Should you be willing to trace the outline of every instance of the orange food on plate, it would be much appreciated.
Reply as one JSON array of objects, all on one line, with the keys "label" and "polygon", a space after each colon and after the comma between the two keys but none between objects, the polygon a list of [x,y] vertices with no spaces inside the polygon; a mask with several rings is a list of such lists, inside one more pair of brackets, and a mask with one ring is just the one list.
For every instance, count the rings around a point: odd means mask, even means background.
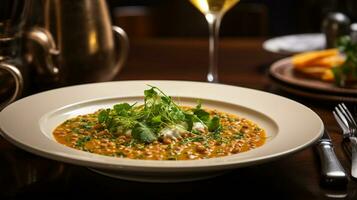
[{"label": "orange food on plate", "polygon": [[345,60],[344,56],[341,55],[338,49],[329,49],[325,50],[313,51],[297,54],[292,57],[292,62],[295,70],[296,70],[311,77],[317,78],[326,81],[334,81],[334,76],[331,69],[342,64]]}]

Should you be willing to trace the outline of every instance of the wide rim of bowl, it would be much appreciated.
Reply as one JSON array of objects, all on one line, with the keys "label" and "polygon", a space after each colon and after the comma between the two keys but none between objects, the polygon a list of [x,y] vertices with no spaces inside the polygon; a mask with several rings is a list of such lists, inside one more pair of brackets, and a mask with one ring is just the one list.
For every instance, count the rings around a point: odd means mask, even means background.
[{"label": "wide rim of bowl", "polygon": [[[284,156],[308,147],[321,137],[323,130],[323,123],[317,114],[307,107],[290,99],[263,91],[229,85],[187,81],[145,80],[138,81],[121,81],[86,84],[61,88],[35,94],[17,101],[8,106],[0,112],[0,127],[5,138],[17,146],[28,151],[47,158],[88,167],[116,170],[168,172],[212,170],[217,170],[240,167],[264,162]],[[178,161],[160,161],[123,159],[94,154],[70,148],[51,140],[42,133],[38,124],[41,117],[57,109],[80,102],[106,98],[115,98],[141,95],[148,84],[158,86],[169,95],[191,98],[204,98],[236,104],[265,114],[276,122],[279,130],[276,137],[266,146],[230,156],[200,160]]]}]

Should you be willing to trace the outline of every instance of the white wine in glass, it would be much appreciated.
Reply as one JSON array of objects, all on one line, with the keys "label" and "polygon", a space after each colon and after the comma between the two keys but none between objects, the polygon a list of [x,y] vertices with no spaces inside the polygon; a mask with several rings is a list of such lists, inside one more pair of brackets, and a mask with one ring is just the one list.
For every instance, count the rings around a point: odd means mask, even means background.
[{"label": "white wine in glass", "polygon": [[219,29],[221,20],[224,14],[237,3],[240,1],[238,0],[190,0],[190,2],[204,14],[209,26],[209,67],[207,77],[207,81],[209,82],[218,83],[218,45]]}]

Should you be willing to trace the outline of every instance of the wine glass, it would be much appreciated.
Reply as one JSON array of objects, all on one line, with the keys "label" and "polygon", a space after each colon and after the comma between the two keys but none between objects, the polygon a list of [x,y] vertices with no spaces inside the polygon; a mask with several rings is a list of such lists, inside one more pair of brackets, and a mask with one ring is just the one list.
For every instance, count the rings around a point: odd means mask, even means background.
[{"label": "wine glass", "polygon": [[220,23],[222,18],[225,13],[237,3],[240,1],[238,0],[189,0],[193,5],[204,14],[209,26],[209,67],[207,77],[207,82],[218,83],[218,76],[217,72],[218,66],[218,42]]}]

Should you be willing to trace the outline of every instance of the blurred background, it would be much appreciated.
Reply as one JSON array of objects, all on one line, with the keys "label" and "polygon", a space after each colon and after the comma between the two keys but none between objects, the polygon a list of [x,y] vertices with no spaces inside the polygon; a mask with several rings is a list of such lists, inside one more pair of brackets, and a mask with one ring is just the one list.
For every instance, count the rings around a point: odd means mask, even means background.
[{"label": "blurred background", "polygon": [[[328,12],[337,11],[345,13],[353,22],[357,21],[357,0],[242,0],[226,14],[222,21],[220,35],[224,37],[252,37],[256,36],[269,37],[291,34],[302,33],[320,32],[322,20]],[[207,24],[202,14],[197,11],[187,0],[116,0],[107,0],[111,13],[113,23],[124,28],[131,38],[150,37],[192,37],[207,36],[208,32]]]}]

